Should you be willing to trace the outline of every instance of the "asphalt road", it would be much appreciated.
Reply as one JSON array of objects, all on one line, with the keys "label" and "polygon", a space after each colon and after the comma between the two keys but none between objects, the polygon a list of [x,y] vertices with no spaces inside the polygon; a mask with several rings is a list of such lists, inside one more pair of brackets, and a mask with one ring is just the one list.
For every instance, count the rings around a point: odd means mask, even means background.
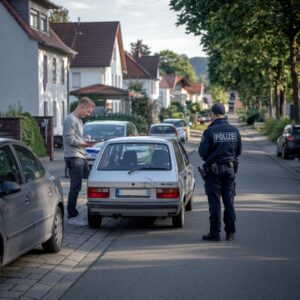
[{"label": "asphalt road", "polygon": [[[106,250],[97,260],[65,293],[60,299],[101,299],[105,300],[168,299],[231,299],[256,299],[300,299],[300,237],[299,233],[300,223],[300,188],[299,179],[273,160],[253,142],[250,135],[242,131],[244,148],[237,180],[236,208],[237,212],[237,230],[236,239],[232,242],[225,241],[223,234],[221,242],[205,242],[201,240],[201,235],[209,230],[207,201],[203,189],[203,183],[196,172],[197,182],[194,198],[194,210],[186,213],[185,225],[183,229],[172,229],[170,220],[159,220],[149,227],[141,220],[127,220]],[[197,153],[193,153],[190,158],[195,168],[200,163]]]}]

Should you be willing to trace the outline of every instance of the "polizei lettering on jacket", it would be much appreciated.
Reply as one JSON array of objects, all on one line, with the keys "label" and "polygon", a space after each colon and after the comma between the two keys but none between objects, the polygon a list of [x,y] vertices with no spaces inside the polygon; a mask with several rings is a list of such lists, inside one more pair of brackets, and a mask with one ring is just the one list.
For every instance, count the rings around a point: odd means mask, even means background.
[{"label": "polizei lettering on jacket", "polygon": [[221,132],[217,133],[213,133],[214,142],[216,143],[223,142],[237,141],[237,133],[235,132]]}]

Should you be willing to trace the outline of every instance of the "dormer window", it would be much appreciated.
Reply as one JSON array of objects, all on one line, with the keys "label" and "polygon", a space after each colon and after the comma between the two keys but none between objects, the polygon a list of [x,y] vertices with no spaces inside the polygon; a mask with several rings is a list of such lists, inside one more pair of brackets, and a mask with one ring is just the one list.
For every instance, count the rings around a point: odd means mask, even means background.
[{"label": "dormer window", "polygon": [[33,27],[38,29],[39,27],[39,12],[37,10],[31,9],[30,12],[30,25]]},{"label": "dormer window", "polygon": [[47,15],[43,14],[41,14],[41,17],[40,30],[44,32],[47,32]]}]

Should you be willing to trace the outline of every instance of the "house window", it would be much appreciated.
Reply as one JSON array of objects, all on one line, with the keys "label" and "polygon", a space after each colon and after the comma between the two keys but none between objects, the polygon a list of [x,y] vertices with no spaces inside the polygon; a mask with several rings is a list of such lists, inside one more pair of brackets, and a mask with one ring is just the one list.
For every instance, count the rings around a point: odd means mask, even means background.
[{"label": "house window", "polygon": [[81,86],[81,76],[80,72],[73,72],[72,75],[72,87],[75,88],[80,88]]},{"label": "house window", "polygon": [[64,85],[65,83],[65,68],[64,61],[62,58],[61,63],[61,84]]},{"label": "house window", "polygon": [[48,57],[45,55],[44,54],[43,61],[43,84],[46,85],[48,81]]},{"label": "house window", "polygon": [[46,101],[44,101],[44,116],[48,116],[48,102]]},{"label": "house window", "polygon": [[41,14],[41,18],[40,29],[41,31],[46,32],[48,31],[47,20],[47,15],[43,14]]},{"label": "house window", "polygon": [[55,128],[57,125],[57,102],[55,101],[53,101],[53,122]]},{"label": "house window", "polygon": [[115,75],[115,86],[118,87],[118,77],[119,76]]},{"label": "house window", "polygon": [[65,124],[64,123],[65,115],[65,101],[62,101],[61,104],[61,125]]},{"label": "house window", "polygon": [[113,60],[116,61],[116,46],[114,46],[113,53]]},{"label": "house window", "polygon": [[53,83],[56,83],[57,79],[57,69],[56,58],[53,58],[52,69],[52,74],[53,72],[52,79]]},{"label": "house window", "polygon": [[153,81],[152,80],[151,85],[152,94],[156,94],[157,92],[157,87],[156,89],[157,85],[156,87],[156,83],[157,82]]},{"label": "house window", "polygon": [[39,15],[38,11],[37,11],[33,9],[31,9],[30,12],[30,25],[33,27],[38,29],[39,27]]}]

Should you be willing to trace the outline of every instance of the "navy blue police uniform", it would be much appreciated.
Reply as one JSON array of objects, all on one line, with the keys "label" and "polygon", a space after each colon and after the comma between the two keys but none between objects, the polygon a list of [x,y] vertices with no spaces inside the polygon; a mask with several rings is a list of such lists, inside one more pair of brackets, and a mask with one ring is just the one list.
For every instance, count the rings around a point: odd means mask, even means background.
[{"label": "navy blue police uniform", "polygon": [[[227,119],[223,118],[218,118],[212,122],[204,132],[199,147],[199,154],[205,162],[203,166],[206,173],[205,184],[205,191],[208,198],[209,208],[210,232],[207,239],[204,235],[202,239],[220,240],[221,222],[221,205],[220,198],[222,197],[224,208],[224,215],[223,219],[225,226],[226,238],[231,240],[236,230],[235,225],[236,216],[234,206],[236,161],[242,150],[241,137],[237,128],[229,124]],[[220,109],[220,104],[215,104],[212,110],[222,115],[226,114],[223,104]]]}]

